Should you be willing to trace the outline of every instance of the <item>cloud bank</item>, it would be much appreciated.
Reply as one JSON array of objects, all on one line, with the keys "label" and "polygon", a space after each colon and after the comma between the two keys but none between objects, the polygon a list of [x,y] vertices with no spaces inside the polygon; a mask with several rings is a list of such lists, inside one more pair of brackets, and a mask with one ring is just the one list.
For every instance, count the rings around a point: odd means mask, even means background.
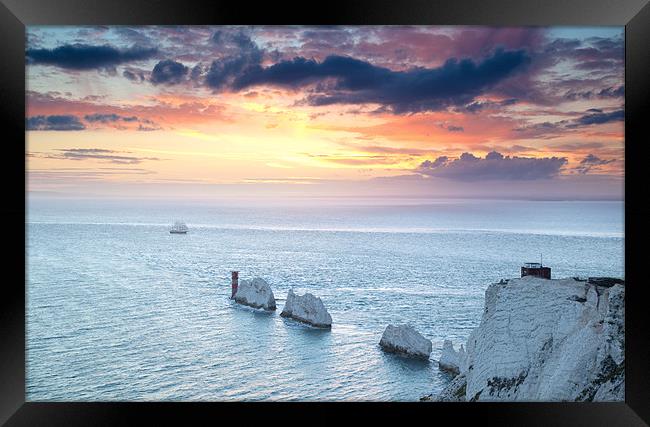
[{"label": "cloud bank", "polygon": [[583,125],[602,124],[616,121],[620,121],[624,120],[624,110],[621,109],[610,112],[605,113],[601,111],[596,110],[590,114],[585,115],[579,118],[575,121],[574,125]]},{"label": "cloud bank", "polygon": [[154,157],[143,157],[129,156],[123,155],[130,153],[106,149],[94,148],[67,148],[55,150],[58,153],[52,154],[33,153],[32,156],[52,159],[81,161],[84,160],[98,160],[106,163],[130,165],[133,164],[139,164],[146,160],[156,161],[161,159]]},{"label": "cloud bank", "polygon": [[396,114],[438,110],[454,105],[464,105],[486,90],[513,74],[523,70],[531,60],[524,49],[508,51],[499,49],[480,61],[451,58],[438,68],[417,67],[404,71],[396,71],[373,65],[368,62],[345,56],[331,55],[320,62],[302,57],[281,61],[267,67],[256,65],[248,66],[243,62],[230,63],[228,68],[223,67],[219,80],[211,80],[209,72],[207,84],[216,89],[221,89],[224,81],[223,75],[241,74],[231,80],[232,90],[240,90],[260,85],[276,86],[294,89],[321,82],[306,100],[309,105],[319,106],[337,104],[357,104],[378,103]]},{"label": "cloud bank", "polygon": [[592,169],[597,169],[602,166],[615,162],[617,160],[613,159],[605,160],[598,157],[593,154],[588,154],[585,158],[581,160],[579,165],[575,168],[576,172],[581,174],[585,174],[589,173]]},{"label": "cloud bank", "polygon": [[[65,115],[39,115],[30,117],[26,119],[26,130],[31,131],[76,131],[90,129],[81,121],[81,117],[71,114]],[[114,113],[93,113],[83,115],[84,121],[92,126],[90,128],[95,128],[99,125],[108,125],[113,128],[120,129],[124,129],[133,128],[134,124],[138,124],[137,130],[141,130],[145,131],[162,129],[155,122],[149,119],[132,116],[127,116]]]},{"label": "cloud bank", "polygon": [[89,44],[67,44],[51,49],[42,48],[38,49],[27,49],[26,54],[27,60],[29,64],[49,65],[72,70],[85,70],[105,68],[113,68],[117,65],[129,62],[143,60],[151,58],[159,51],[155,48],[147,48],[135,46],[125,49],[119,49],[109,45],[90,45]]},{"label": "cloud bank", "polygon": [[154,84],[163,84],[172,85],[181,83],[189,72],[189,68],[181,63],[169,59],[167,60],[162,60],[155,65],[152,71],[150,81]]},{"label": "cloud bank", "polygon": [[84,115],[84,119],[89,122],[111,123],[119,121],[130,122],[137,122],[139,119],[135,116],[123,116],[116,114],[112,113],[108,114],[95,113],[93,114]]},{"label": "cloud bank", "polygon": [[445,156],[438,157],[435,161],[426,160],[415,170],[422,175],[438,177],[461,181],[505,180],[509,181],[523,181],[555,178],[560,172],[561,167],[567,163],[567,159],[563,157],[530,158],[513,156],[503,156],[500,152],[492,151],[483,158],[478,157],[466,152],[456,159],[452,160]]},{"label": "cloud bank", "polygon": [[30,117],[26,120],[26,130],[47,131],[76,131],[83,130],[87,127],[82,123],[81,123],[77,117],[73,115],[51,115],[47,116],[41,115]]}]

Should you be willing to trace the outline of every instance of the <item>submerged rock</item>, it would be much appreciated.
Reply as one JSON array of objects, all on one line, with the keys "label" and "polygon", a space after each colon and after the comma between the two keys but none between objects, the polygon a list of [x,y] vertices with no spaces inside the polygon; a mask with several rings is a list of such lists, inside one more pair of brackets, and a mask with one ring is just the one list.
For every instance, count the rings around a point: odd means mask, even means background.
[{"label": "submerged rock", "polygon": [[280,316],[297,320],[319,328],[331,328],[332,320],[331,316],[327,311],[321,299],[309,293],[302,295],[297,295],[290,289],[287,296],[286,302]]},{"label": "submerged rock", "polygon": [[263,279],[258,277],[251,280],[244,279],[240,281],[234,300],[238,303],[256,308],[262,308],[266,310],[276,310],[276,305],[273,293],[269,284]]},{"label": "submerged rock", "polygon": [[379,344],[383,348],[388,351],[399,353],[418,358],[428,359],[432,349],[432,343],[415,330],[411,325],[400,325],[398,326],[388,325],[383,334]]},{"label": "submerged rock", "polygon": [[462,343],[458,352],[454,350],[452,342],[449,340],[444,340],[443,347],[440,359],[438,364],[440,369],[453,373],[454,375],[458,375],[466,362],[466,354]]},{"label": "submerged rock", "polygon": [[[491,284],[486,291],[484,313],[479,326],[471,333],[467,342],[465,359],[458,364],[460,375],[465,380],[464,397],[465,401],[623,401],[625,384],[624,311],[624,285],[620,283],[608,283],[604,286],[572,279],[548,280],[527,276],[520,279],[513,279],[506,283]],[[451,383],[439,396],[438,400],[455,396],[462,390],[460,379]],[[453,360],[459,353],[448,349],[443,352],[446,364],[453,365]]]}]

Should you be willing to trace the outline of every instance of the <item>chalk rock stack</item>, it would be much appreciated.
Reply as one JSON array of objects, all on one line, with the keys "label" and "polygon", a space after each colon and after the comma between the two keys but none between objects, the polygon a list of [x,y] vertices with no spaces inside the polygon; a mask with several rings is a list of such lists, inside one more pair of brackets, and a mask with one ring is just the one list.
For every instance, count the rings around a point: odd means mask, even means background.
[{"label": "chalk rock stack", "polygon": [[465,366],[467,357],[463,345],[461,344],[460,348],[457,352],[453,347],[453,343],[449,340],[445,340],[443,346],[442,353],[439,362],[439,368],[442,370],[448,371],[456,375],[460,373],[461,369]]},{"label": "chalk rock stack", "polygon": [[291,288],[288,293],[285,305],[281,313],[282,317],[291,318],[318,328],[331,328],[332,319],[320,298],[308,293],[301,296],[295,294]]},{"label": "chalk rock stack", "polygon": [[382,336],[379,344],[385,350],[391,352],[400,353],[412,357],[424,359],[428,359],[432,350],[432,345],[431,341],[425,338],[410,325],[402,325],[396,326],[392,325],[388,325]]},{"label": "chalk rock stack", "polygon": [[240,281],[239,285],[233,299],[238,303],[255,308],[262,308],[271,311],[276,309],[276,304],[274,296],[270,286],[264,279],[258,277],[251,280],[244,279]]}]

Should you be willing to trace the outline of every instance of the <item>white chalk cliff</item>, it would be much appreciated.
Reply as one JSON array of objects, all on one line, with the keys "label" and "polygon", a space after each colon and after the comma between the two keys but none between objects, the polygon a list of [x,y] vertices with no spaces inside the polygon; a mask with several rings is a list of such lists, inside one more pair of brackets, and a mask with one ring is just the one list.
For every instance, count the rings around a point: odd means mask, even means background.
[{"label": "white chalk cliff", "polygon": [[296,294],[290,289],[283,309],[280,316],[291,318],[319,328],[330,328],[332,323],[332,319],[320,298],[308,293],[301,296]]},{"label": "white chalk cliff", "polygon": [[240,281],[234,298],[236,302],[256,308],[262,308],[266,310],[276,310],[276,305],[274,296],[270,286],[264,279],[258,277],[251,280],[244,279]]},{"label": "white chalk cliff", "polygon": [[490,285],[486,291],[484,312],[480,324],[470,335],[466,344],[466,352],[454,350],[450,342],[444,344],[440,367],[459,372],[450,385],[436,397],[440,401],[624,401],[625,378],[624,321],[624,284],[618,284],[608,287],[572,279],[548,280],[528,276]]},{"label": "white chalk cliff", "polygon": [[398,326],[388,325],[383,334],[379,343],[381,347],[388,351],[405,354],[405,355],[419,358],[428,359],[432,349],[432,345],[431,341],[425,338],[410,325],[400,325]]}]

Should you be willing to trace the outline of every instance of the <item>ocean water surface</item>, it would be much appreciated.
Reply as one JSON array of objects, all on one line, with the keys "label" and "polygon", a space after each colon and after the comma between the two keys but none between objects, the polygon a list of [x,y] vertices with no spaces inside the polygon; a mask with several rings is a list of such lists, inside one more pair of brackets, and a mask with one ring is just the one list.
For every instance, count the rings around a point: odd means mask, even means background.
[{"label": "ocean water surface", "polygon": [[[424,203],[331,203],[314,205],[230,206],[194,202],[55,200],[29,198],[26,222],[27,399],[31,401],[244,400],[413,400],[441,390],[451,379],[436,366],[444,338],[460,344],[481,319],[485,288],[501,278],[518,277],[522,262],[542,260],[553,269],[553,277],[606,275],[624,277],[623,202],[441,200]],[[383,352],[377,344],[387,324],[410,323],[434,344],[430,361],[416,361]],[[279,317],[288,290],[313,293],[322,299],[333,318],[332,331],[317,330]],[[237,305],[230,300],[230,270],[240,270],[240,278],[264,277],[271,285],[279,308],[271,314]],[[171,235],[168,228],[176,218],[186,222],[191,231],[186,235]]]}]

